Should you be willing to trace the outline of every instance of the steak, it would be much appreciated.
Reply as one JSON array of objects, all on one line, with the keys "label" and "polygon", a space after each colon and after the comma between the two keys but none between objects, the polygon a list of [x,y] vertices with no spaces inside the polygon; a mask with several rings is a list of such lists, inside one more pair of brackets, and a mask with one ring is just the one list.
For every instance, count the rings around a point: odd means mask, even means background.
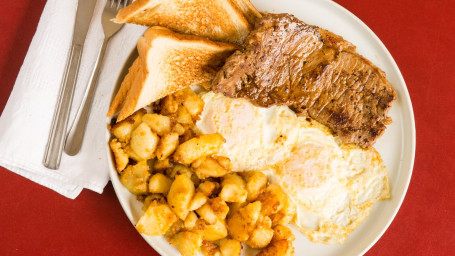
[{"label": "steak", "polygon": [[288,106],[297,113],[308,116],[327,126],[342,139],[343,143],[354,143],[364,148],[369,148],[384,132],[391,119],[387,114],[396,95],[394,88],[386,79],[384,72],[356,52],[355,46],[345,40],[341,37],[319,27],[308,25],[289,14],[266,14],[257,22],[254,29],[246,39],[242,47],[229,57],[223,67],[217,74],[212,84],[212,90],[230,97],[248,98],[255,104],[262,107],[267,107],[278,104]]}]

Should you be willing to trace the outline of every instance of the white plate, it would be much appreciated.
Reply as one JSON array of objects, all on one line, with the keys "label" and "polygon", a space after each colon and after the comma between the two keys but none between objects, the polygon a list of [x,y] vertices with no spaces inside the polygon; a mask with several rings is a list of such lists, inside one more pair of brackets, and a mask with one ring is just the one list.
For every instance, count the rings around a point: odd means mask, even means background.
[{"label": "white plate", "polygon": [[[313,244],[304,236],[295,230],[296,239],[294,243],[296,255],[360,255],[366,252],[381,236],[389,226],[396,214],[405,196],[410,180],[414,161],[416,140],[414,118],[410,98],[403,78],[395,62],[389,52],[375,34],[360,20],[344,8],[329,0],[304,0],[300,1],[294,0],[252,0],[253,3],[259,11],[267,11],[273,13],[287,12],[292,14],[306,23],[319,26],[340,35],[357,46],[358,52],[370,60],[386,72],[388,80],[393,84],[397,93],[397,99],[394,103],[390,113],[394,123],[390,124],[385,133],[374,146],[380,153],[389,172],[389,179],[391,190],[391,199],[379,202],[375,204],[369,217],[351,234],[346,243],[339,245],[329,245]],[[110,176],[116,193],[125,212],[132,223],[136,223],[142,214],[141,205],[127,189],[123,187],[119,181],[108,146],[106,146],[110,167]],[[163,255],[179,255],[177,250],[161,237],[151,237],[143,236],[146,241],[158,252]],[[106,142],[110,136],[106,130]],[[124,65],[126,70],[129,65]]]}]

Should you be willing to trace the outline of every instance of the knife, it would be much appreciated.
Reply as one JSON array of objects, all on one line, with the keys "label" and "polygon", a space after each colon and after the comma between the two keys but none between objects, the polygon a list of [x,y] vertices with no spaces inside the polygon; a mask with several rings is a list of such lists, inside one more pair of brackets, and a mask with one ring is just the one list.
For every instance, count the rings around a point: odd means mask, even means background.
[{"label": "knife", "polygon": [[93,13],[96,2],[96,0],[78,0],[76,16],[70,52],[67,61],[55,109],[43,160],[43,165],[50,169],[58,169],[60,164],[64,143],[71,106],[79,69],[83,48],[83,46]]}]

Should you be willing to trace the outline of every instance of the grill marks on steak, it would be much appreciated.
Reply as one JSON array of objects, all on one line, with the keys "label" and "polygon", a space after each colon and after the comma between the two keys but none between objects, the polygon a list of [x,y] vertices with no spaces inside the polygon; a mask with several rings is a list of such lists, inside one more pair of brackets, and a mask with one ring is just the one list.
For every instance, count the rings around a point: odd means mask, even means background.
[{"label": "grill marks on steak", "polygon": [[341,37],[320,28],[308,25],[289,14],[268,14],[258,21],[254,29],[245,41],[243,48],[230,56],[213,81],[212,88],[215,92],[221,92],[230,97],[241,97],[248,98],[257,105],[266,107],[277,104],[285,104],[298,113],[304,113],[332,129],[346,143],[354,143],[366,148],[370,147],[385,130],[385,125],[391,122],[387,114],[396,95],[392,85],[387,81],[383,72],[369,61],[355,52],[355,47]]}]

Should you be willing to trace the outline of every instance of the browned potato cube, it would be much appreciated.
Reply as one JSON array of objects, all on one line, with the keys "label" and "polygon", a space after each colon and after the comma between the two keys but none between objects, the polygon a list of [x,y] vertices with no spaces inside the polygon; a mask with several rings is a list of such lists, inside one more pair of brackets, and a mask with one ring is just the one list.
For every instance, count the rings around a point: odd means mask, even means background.
[{"label": "browned potato cube", "polygon": [[178,233],[169,239],[170,243],[177,248],[182,256],[192,256],[196,255],[199,251],[202,244],[202,236],[199,234],[187,231],[183,231]]},{"label": "browned potato cube", "polygon": [[256,200],[259,194],[263,192],[267,185],[267,177],[261,172],[251,172],[251,176],[247,178],[246,189],[248,193],[247,198],[248,201],[252,201]]},{"label": "browned potato cube", "polygon": [[176,115],[176,121],[184,126],[189,127],[193,126],[193,120],[191,115],[189,111],[183,106],[182,106],[178,108]]},{"label": "browned potato cube", "polygon": [[257,199],[259,201],[262,203],[262,208],[261,212],[262,214],[267,216],[279,212],[284,206],[287,200],[287,196],[285,192],[283,191],[279,185],[275,184],[271,184],[271,185],[267,187],[265,191],[260,194]]},{"label": "browned potato cube", "polygon": [[160,173],[156,173],[150,178],[149,183],[149,192],[152,193],[157,193],[166,194],[168,193],[172,183],[172,180],[166,176]]},{"label": "browned potato cube", "polygon": [[271,243],[260,252],[255,256],[290,256],[294,255],[294,248],[291,241],[287,240],[279,240],[277,241],[271,241]]},{"label": "browned potato cube", "polygon": [[180,136],[184,134],[186,130],[181,124],[177,123],[176,123],[172,129],[172,132],[176,132]]},{"label": "browned potato cube", "polygon": [[166,115],[168,115],[176,113],[178,109],[179,104],[178,103],[175,99],[174,95],[168,95],[162,100],[161,105],[162,105],[161,114]]},{"label": "browned potato cube", "polygon": [[142,117],[142,121],[146,124],[157,134],[161,136],[163,136],[167,133],[171,132],[171,121],[170,117],[157,114],[146,114]]},{"label": "browned potato cube", "polygon": [[216,193],[217,193],[218,190],[220,186],[218,183],[210,181],[204,181],[198,186],[197,191],[201,192],[207,196],[208,197]]},{"label": "browned potato cube", "polygon": [[121,173],[120,178],[121,183],[132,193],[137,195],[139,194],[143,194],[147,193],[147,182],[150,176],[149,167],[146,161],[142,161],[134,165],[129,166]]},{"label": "browned potato cube", "polygon": [[153,165],[154,170],[158,171],[162,171],[166,169],[174,167],[172,166],[174,165],[170,162],[169,158],[165,158],[167,159],[157,160],[155,161]]},{"label": "browned potato cube", "polygon": [[199,136],[186,141],[178,146],[173,156],[174,160],[185,165],[188,165],[195,161],[196,159],[210,155],[216,154],[219,150],[224,142],[224,138],[220,134],[216,133],[217,134],[208,134]]},{"label": "browned potato cube", "polygon": [[278,225],[273,228],[274,232],[274,234],[272,240],[288,240],[292,241],[295,240],[295,237],[293,233],[290,228],[287,227],[282,225]]},{"label": "browned potato cube", "polygon": [[194,228],[198,219],[197,215],[192,211],[187,215],[187,217],[184,221],[184,227],[189,230]]},{"label": "browned potato cube", "polygon": [[129,162],[129,160],[128,156],[121,147],[121,143],[116,139],[112,139],[109,144],[112,151],[113,152],[117,170],[119,173],[125,169]]},{"label": "browned potato cube", "polygon": [[145,159],[150,159],[154,157],[156,148],[158,144],[159,138],[145,123],[142,123],[132,132],[131,136],[130,145],[132,149],[140,158]]},{"label": "browned potato cube", "polygon": [[208,156],[206,157],[198,158],[193,162],[192,166],[195,170],[196,175],[201,179],[204,179],[208,177],[221,177],[226,174],[230,172],[230,162],[229,158],[218,156]]},{"label": "browned potato cube", "polygon": [[229,233],[232,238],[241,242],[248,240],[250,231],[253,230],[260,215],[261,209],[261,202],[255,201],[257,202],[251,203],[240,209],[234,214],[229,218],[227,220],[227,226]]},{"label": "browned potato cube", "polygon": [[274,233],[272,229],[265,227],[261,226],[257,226],[253,231],[249,237],[249,239],[244,242],[252,248],[263,248],[267,246],[270,242],[272,239]]},{"label": "browned potato cube", "polygon": [[178,133],[174,132],[170,132],[170,133],[165,134],[160,140],[157,147],[156,153],[157,159],[161,160],[165,159],[174,152],[178,145],[179,141],[179,137]]},{"label": "browned potato cube", "polygon": [[232,239],[221,239],[219,242],[219,247],[222,256],[240,256],[241,254],[242,246],[240,242]]},{"label": "browned potato cube", "polygon": [[141,209],[145,212],[153,201],[157,201],[159,203],[167,203],[165,197],[161,194],[151,194],[146,196],[143,202],[143,205]]},{"label": "browned potato cube", "polygon": [[171,237],[182,231],[186,230],[185,229],[184,221],[177,217],[177,221],[168,229],[164,235],[164,237],[170,238]]},{"label": "browned potato cube", "polygon": [[152,236],[162,235],[179,219],[171,210],[167,204],[156,201],[152,201],[143,216],[141,217],[136,225],[136,229],[141,233]]},{"label": "browned potato cube", "polygon": [[288,196],[283,207],[279,212],[270,216],[272,220],[272,224],[273,226],[278,225],[284,225],[288,224],[293,221],[296,212],[296,208],[294,204],[291,199]]},{"label": "browned potato cube", "polygon": [[131,132],[133,131],[134,127],[134,120],[133,120],[129,118],[113,125],[111,129],[111,133],[120,141],[123,142],[127,142],[130,140]]},{"label": "browned potato cube", "polygon": [[230,173],[223,176],[223,180],[221,184],[221,189],[220,196],[224,201],[229,202],[243,202],[245,201],[247,196],[247,192],[245,186],[245,182],[242,177],[241,177],[235,173]]},{"label": "browned potato cube", "polygon": [[202,206],[207,202],[208,198],[207,196],[200,192],[196,192],[193,197],[191,201],[189,206],[189,210],[192,211],[199,209]]},{"label": "browned potato cube", "polygon": [[221,199],[220,197],[216,197],[208,200],[208,203],[210,207],[213,211],[216,216],[220,219],[225,219],[229,211],[229,207],[226,203],[226,202]]},{"label": "browned potato cube", "polygon": [[218,219],[217,215],[214,212],[208,203],[205,204],[196,210],[196,213],[210,225],[215,223]]},{"label": "browned potato cube", "polygon": [[248,204],[248,202],[244,201],[246,202],[238,203],[229,203],[229,207],[230,209],[228,213],[228,217],[232,217],[235,213],[237,213],[238,210],[242,208]]},{"label": "browned potato cube", "polygon": [[203,240],[201,248],[204,256],[222,256],[219,247],[215,243],[205,240]]},{"label": "browned potato cube", "polygon": [[202,111],[204,106],[204,101],[195,93],[189,88],[187,88],[183,90],[183,104],[190,114],[194,117],[198,116]]},{"label": "browned potato cube", "polygon": [[186,166],[179,164],[175,164],[171,169],[167,169],[166,172],[167,175],[172,179],[174,179],[176,175],[184,174],[190,178],[193,174],[190,168]]},{"label": "browned potato cube", "polygon": [[181,220],[185,220],[189,212],[189,206],[190,202],[193,197],[195,188],[193,183],[190,178],[186,175],[182,174],[176,176],[174,181],[171,186],[167,196],[167,201],[171,208],[174,212]]},{"label": "browned potato cube", "polygon": [[132,146],[129,145],[125,146],[124,151],[128,156],[131,159],[135,160],[137,162],[147,160],[149,159],[145,159],[140,156],[134,152],[134,150],[130,147]]},{"label": "browned potato cube", "polygon": [[227,236],[227,229],[224,220],[219,220],[219,219],[213,224],[208,224],[205,220],[199,219],[198,219],[196,223],[196,225],[193,231],[201,234],[203,238],[203,240],[214,241],[224,238]]}]

